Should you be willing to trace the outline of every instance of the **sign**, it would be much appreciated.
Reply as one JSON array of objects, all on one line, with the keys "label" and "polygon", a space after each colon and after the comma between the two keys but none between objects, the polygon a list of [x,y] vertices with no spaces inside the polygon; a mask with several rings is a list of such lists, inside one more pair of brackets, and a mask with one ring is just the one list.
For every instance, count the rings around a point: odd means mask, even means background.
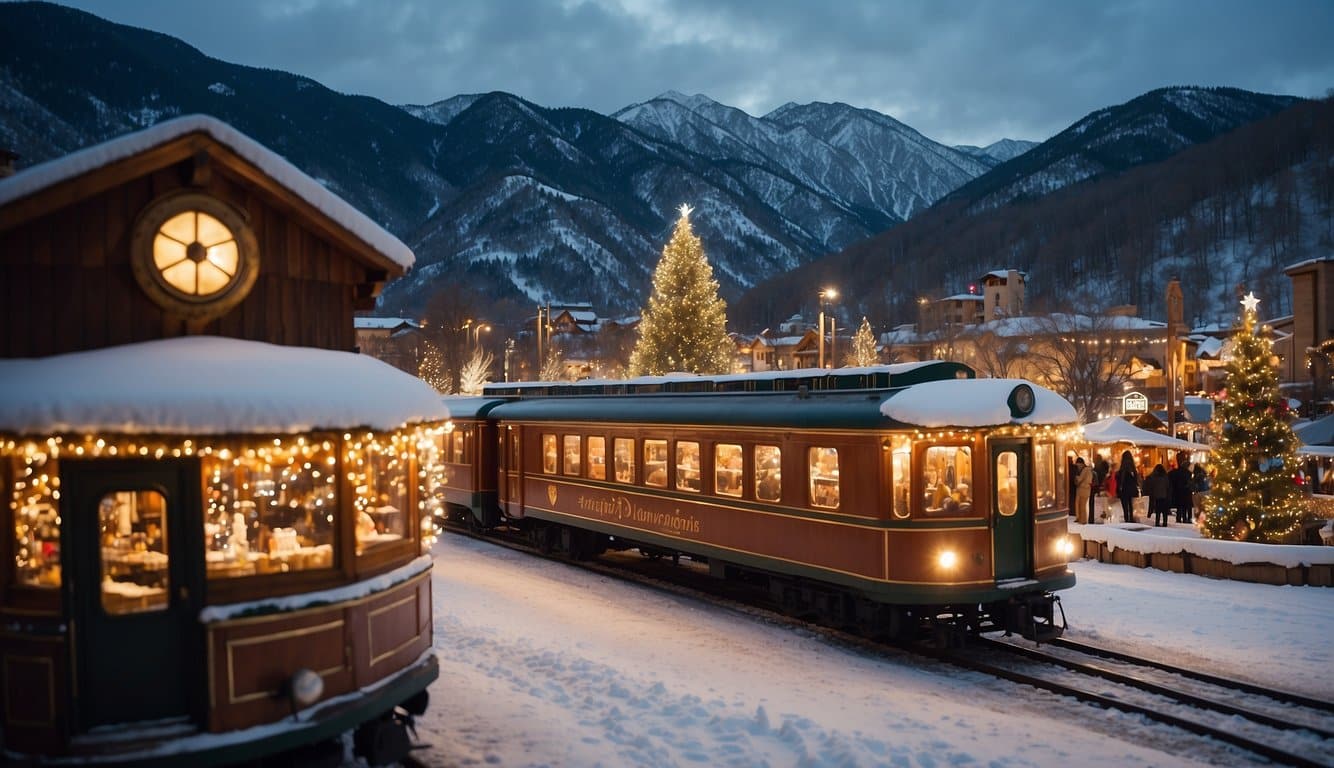
[{"label": "sign", "polygon": [[1142,414],[1147,413],[1149,404],[1147,396],[1141,393],[1135,392],[1131,392],[1126,394],[1123,398],[1123,414]]}]

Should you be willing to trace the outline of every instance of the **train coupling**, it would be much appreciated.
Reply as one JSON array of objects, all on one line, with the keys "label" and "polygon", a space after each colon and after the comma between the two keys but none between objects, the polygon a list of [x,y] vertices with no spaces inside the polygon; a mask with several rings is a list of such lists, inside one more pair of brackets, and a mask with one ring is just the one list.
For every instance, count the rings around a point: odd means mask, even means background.
[{"label": "train coupling", "polygon": [[[1006,605],[1005,613],[1006,619],[1006,633],[1017,632],[1022,636],[1037,643],[1047,642],[1059,638],[1068,626],[1059,596],[1049,593],[1033,593],[1012,598]],[[1059,613],[1061,621],[1057,624],[1054,617]]]}]

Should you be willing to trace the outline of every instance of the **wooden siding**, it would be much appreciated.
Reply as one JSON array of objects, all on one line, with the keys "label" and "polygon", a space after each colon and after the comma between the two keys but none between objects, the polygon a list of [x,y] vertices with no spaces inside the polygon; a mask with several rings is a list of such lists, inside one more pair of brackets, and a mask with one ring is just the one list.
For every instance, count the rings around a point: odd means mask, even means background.
[{"label": "wooden siding", "polygon": [[371,293],[383,276],[331,241],[318,235],[313,227],[222,164],[216,162],[203,190],[247,213],[260,247],[260,272],[254,288],[240,304],[222,317],[193,326],[165,312],[140,289],[131,269],[130,240],[135,219],[146,206],[167,192],[186,189],[193,162],[188,160],[136,177],[0,232],[0,357],[35,357],[185,335],[193,333],[348,351],[356,347],[352,319],[358,291]]}]

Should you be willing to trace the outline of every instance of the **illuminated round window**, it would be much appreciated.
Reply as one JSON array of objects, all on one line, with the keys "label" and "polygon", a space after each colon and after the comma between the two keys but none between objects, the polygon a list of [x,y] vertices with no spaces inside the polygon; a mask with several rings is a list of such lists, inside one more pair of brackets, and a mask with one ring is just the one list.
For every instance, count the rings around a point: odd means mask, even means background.
[{"label": "illuminated round window", "polygon": [[145,291],[160,305],[172,312],[196,320],[216,318],[240,302],[250,290],[258,273],[258,253],[253,234],[242,216],[229,206],[213,197],[195,191],[171,195],[155,202],[141,215],[134,232],[132,246],[132,262],[136,278]]}]

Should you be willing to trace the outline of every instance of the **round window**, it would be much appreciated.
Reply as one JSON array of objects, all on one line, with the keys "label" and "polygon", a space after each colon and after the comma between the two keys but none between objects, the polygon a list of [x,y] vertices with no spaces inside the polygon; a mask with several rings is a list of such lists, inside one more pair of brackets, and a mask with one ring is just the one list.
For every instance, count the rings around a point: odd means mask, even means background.
[{"label": "round window", "polygon": [[250,290],[258,273],[258,251],[255,239],[243,216],[225,203],[202,193],[186,192],[171,195],[154,202],[141,215],[133,232],[132,261],[136,280],[155,302],[174,313],[195,320],[210,319],[221,315],[241,301]]}]

